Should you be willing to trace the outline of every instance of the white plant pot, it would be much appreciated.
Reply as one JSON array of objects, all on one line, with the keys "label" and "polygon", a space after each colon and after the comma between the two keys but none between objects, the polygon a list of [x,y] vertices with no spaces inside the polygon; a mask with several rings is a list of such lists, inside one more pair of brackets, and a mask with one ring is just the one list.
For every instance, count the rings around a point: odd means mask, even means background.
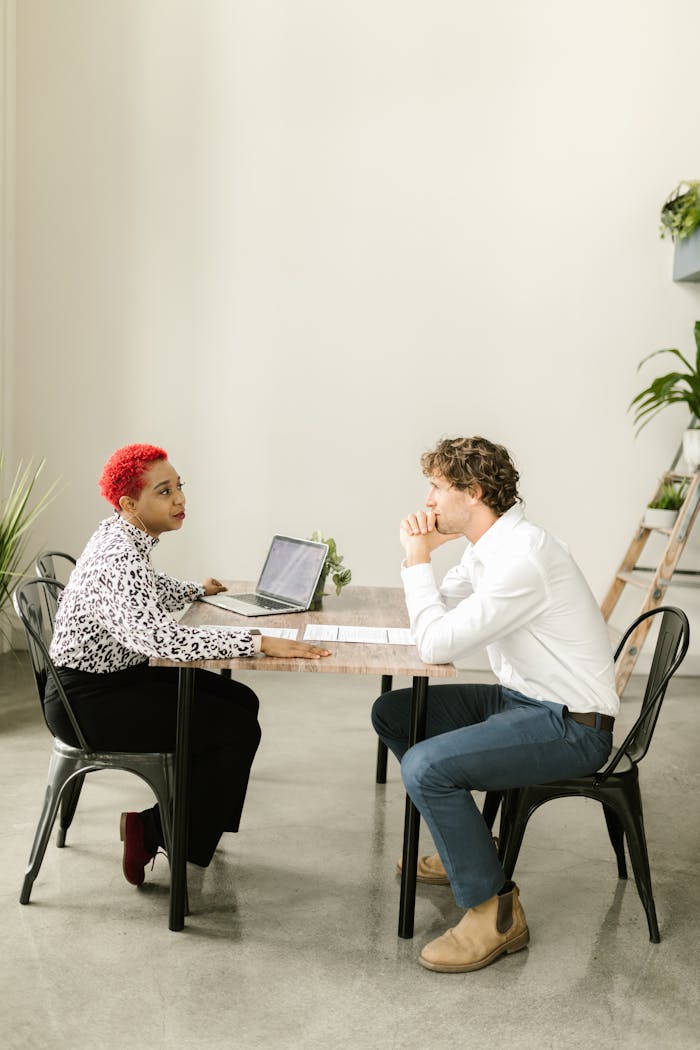
[{"label": "white plant pot", "polygon": [[644,518],[644,525],[650,528],[657,528],[672,529],[675,523],[678,514],[678,510],[670,510],[646,507]]},{"label": "white plant pot", "polygon": [[687,465],[689,472],[694,473],[700,466],[700,428],[690,428],[685,430],[683,437],[683,455]]}]

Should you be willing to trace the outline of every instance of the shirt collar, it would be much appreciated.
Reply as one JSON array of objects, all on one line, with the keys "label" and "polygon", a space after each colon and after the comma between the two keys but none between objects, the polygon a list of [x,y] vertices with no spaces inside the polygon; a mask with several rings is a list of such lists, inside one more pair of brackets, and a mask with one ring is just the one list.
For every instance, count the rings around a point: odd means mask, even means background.
[{"label": "shirt collar", "polygon": [[115,511],[115,517],[111,520],[126,533],[133,542],[136,548],[140,553],[147,554],[158,544],[159,539],[150,535],[149,533],[128,522]]},{"label": "shirt collar", "polygon": [[500,517],[493,524],[472,547],[472,554],[482,562],[485,562],[497,554],[507,541],[514,528],[524,519],[524,513],[521,505],[516,503]]}]

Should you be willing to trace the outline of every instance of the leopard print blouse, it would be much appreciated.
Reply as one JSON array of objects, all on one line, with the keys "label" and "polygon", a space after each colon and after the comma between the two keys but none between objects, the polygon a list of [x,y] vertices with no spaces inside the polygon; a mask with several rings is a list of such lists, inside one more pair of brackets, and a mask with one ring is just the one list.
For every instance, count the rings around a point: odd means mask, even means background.
[{"label": "leopard print blouse", "polygon": [[101,522],[82,553],[61,596],[50,652],[56,666],[98,673],[123,670],[157,656],[179,660],[212,659],[250,656],[259,649],[260,638],[243,629],[216,627],[186,627],[170,615],[205,593],[203,587],[196,582],[182,582],[153,569],[149,553],[159,541],[117,515]]}]

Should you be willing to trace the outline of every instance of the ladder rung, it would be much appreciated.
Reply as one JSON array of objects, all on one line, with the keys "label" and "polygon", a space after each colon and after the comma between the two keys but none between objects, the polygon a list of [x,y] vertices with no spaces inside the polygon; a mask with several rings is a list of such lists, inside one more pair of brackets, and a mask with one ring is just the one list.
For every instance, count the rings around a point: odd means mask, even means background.
[{"label": "ladder rung", "polygon": [[617,579],[627,584],[629,584],[644,590],[648,590],[650,586],[650,582],[649,577],[643,578],[633,572],[622,572],[617,574]]},{"label": "ladder rung", "polygon": [[[601,604],[604,618],[609,626],[609,620],[626,585],[630,585],[644,592],[643,609],[658,604],[669,586],[699,586],[700,572],[679,569],[678,564],[689,538],[690,532],[700,512],[700,468],[690,472],[682,459],[682,445],[668,468],[660,475],[656,491],[660,493],[663,486],[671,484],[683,491],[682,505],[673,528],[648,527],[642,519],[630,542],[621,564],[626,567],[632,565],[632,571],[618,571]],[[652,533],[664,537],[665,550],[655,568],[637,565],[637,561]],[[621,697],[634,667],[638,653],[636,647],[627,651],[616,669],[616,687]],[[700,424],[700,416],[691,415],[691,425]],[[646,637],[647,625],[641,631]]]},{"label": "ladder rung", "polygon": [[[656,572],[655,569],[644,570],[643,568],[638,570],[639,573],[646,573],[646,577],[633,572],[625,572],[617,574],[617,579],[627,584],[630,584],[643,590],[648,590],[651,585],[651,573]],[[659,586],[668,587],[696,588],[700,587],[700,579],[689,576],[684,576],[676,572],[671,579],[660,583]]]}]

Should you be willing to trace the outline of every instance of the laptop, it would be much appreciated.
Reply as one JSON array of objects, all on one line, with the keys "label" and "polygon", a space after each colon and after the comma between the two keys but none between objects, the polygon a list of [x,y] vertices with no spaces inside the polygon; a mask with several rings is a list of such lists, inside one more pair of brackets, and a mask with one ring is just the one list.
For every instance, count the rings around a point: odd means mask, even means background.
[{"label": "laptop", "polygon": [[221,593],[213,596],[204,596],[200,600],[248,617],[255,616],[301,612],[306,611],[311,603],[327,555],[328,544],[281,535],[274,535],[264,565],[254,592],[242,594]]}]

